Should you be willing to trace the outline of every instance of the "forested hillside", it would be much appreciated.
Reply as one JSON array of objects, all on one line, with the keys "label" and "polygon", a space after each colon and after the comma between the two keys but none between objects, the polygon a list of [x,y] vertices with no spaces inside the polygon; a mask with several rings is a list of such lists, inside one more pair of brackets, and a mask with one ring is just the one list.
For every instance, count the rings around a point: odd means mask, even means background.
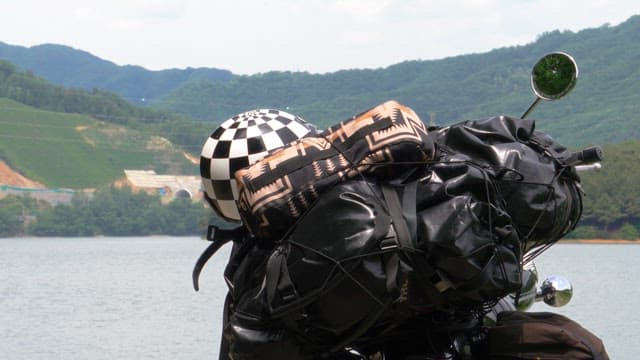
[{"label": "forested hillside", "polygon": [[586,195],[584,199],[584,210],[580,230],[573,237],[598,237],[602,238],[611,237],[611,232],[617,233],[616,237],[621,238],[633,239],[640,238],[640,186],[638,182],[640,175],[640,166],[637,166],[640,156],[640,141],[636,140],[620,144],[604,146],[605,159],[601,170],[586,172],[581,175]]},{"label": "forested hillside", "polygon": [[54,84],[72,88],[80,88],[88,90],[101,89],[116,93],[131,103],[145,105],[153,102],[186,82],[201,80],[211,82],[230,80],[233,76],[230,71],[211,68],[202,68],[172,69],[157,71],[151,71],[135,65],[119,66],[109,61],[101,59],[89,53],[61,45],[47,44],[30,47],[15,46],[0,42],[0,58],[17,65],[20,70],[30,71],[46,79]]},{"label": "forested hillside", "polygon": [[65,113],[84,114],[109,123],[123,125],[143,132],[166,137],[174,143],[190,151],[196,151],[198,147],[214,127],[211,123],[204,123],[200,121],[194,121],[186,116],[177,114],[167,111],[133,105],[114,93],[99,89],[87,90],[53,85],[43,78],[36,76],[31,71],[19,71],[16,66],[8,62],[0,60],[0,96],[31,106],[38,109]]},{"label": "forested hillside", "polygon": [[634,16],[618,26],[604,26],[579,32],[553,31],[540,35],[537,40],[527,45],[493,50],[486,53],[466,55],[430,61],[407,61],[384,68],[369,70],[346,70],[324,74],[312,74],[304,72],[272,72],[247,76],[236,76],[227,71],[215,69],[191,69],[151,72],[135,66],[120,67],[82,51],[56,45],[46,45],[24,48],[0,43],[0,58],[10,59],[20,69],[28,70],[55,83],[88,89],[104,89],[114,92],[130,102],[140,102],[142,98],[150,100],[143,103],[202,120],[218,123],[238,113],[256,108],[271,107],[290,111],[323,128],[335,123],[388,99],[395,99],[415,109],[425,121],[442,125],[465,119],[501,114],[520,116],[532,100],[528,78],[531,67],[540,56],[551,51],[565,51],[571,53],[579,63],[581,75],[575,90],[567,99],[539,107],[532,116],[539,119],[538,128],[551,132],[563,142],[572,146],[594,143],[614,143],[640,137],[635,106],[640,100],[640,16]]},{"label": "forested hillside", "polygon": [[539,107],[532,117],[539,119],[538,128],[551,132],[563,142],[574,146],[591,143],[617,142],[640,137],[636,104],[640,102],[640,16],[635,16],[618,26],[584,30],[576,33],[555,31],[541,35],[536,41],[528,45],[494,50],[487,53],[460,56],[434,61],[408,61],[382,69],[341,71],[324,75],[292,72],[273,72],[248,76],[240,76],[224,83],[192,82],[175,91],[160,104],[164,108],[199,118],[220,121],[239,112],[258,107],[271,107],[288,110],[323,128],[388,99],[395,99],[415,109],[425,122],[434,121],[438,124],[447,124],[461,120],[499,114],[520,116],[533,99],[528,80],[531,67],[541,55],[553,51],[567,51],[575,57],[580,67],[580,78],[574,92],[561,101]]},{"label": "forested hillside", "polygon": [[101,90],[88,91],[55,86],[29,72],[20,72],[11,64],[0,60],[0,158],[21,173],[50,187],[80,188],[106,185],[123,176],[123,169],[153,169],[159,173],[196,174],[198,168],[184,157],[184,152],[198,153],[205,138],[211,130],[210,126],[164,111],[134,106],[114,94]]},{"label": "forested hillside", "polygon": [[[636,180],[640,167],[635,166],[640,156],[640,122],[637,109],[640,98],[640,15],[618,26],[585,30],[577,33],[556,31],[544,34],[535,42],[524,46],[499,49],[483,54],[466,55],[434,61],[408,61],[382,69],[368,70],[346,70],[322,75],[296,72],[273,72],[248,76],[229,76],[223,79],[211,78],[211,74],[191,77],[176,69],[178,81],[167,81],[161,92],[176,90],[156,106],[137,106],[128,101],[127,91],[140,92],[145,82],[126,72],[118,73],[125,79],[111,92],[98,85],[89,89],[53,85],[34,70],[22,70],[29,65],[0,61],[0,158],[25,175],[52,187],[100,187],[120,177],[124,168],[152,168],[159,173],[170,172],[197,173],[198,167],[185,160],[184,153],[198,154],[206,138],[221,121],[240,112],[259,107],[279,108],[294,113],[321,127],[326,127],[390,98],[400,101],[415,109],[425,122],[442,125],[466,119],[501,114],[520,116],[533,99],[529,86],[530,69],[537,59],[547,52],[561,50],[573,54],[580,67],[580,78],[574,92],[560,101],[541,104],[531,116],[537,119],[537,128],[547,132],[571,148],[591,144],[606,144],[602,170],[582,174],[586,194],[583,219],[574,236],[638,238],[640,233],[640,188]],[[95,78],[85,74],[78,84],[96,84]],[[66,49],[70,64],[74,63],[77,50]],[[64,79],[67,70],[64,66],[57,73],[52,67],[48,70]],[[79,208],[65,211],[84,211],[83,204],[76,204]],[[108,72],[94,76],[116,76]]]},{"label": "forested hillside", "polygon": [[53,188],[91,188],[106,185],[124,176],[123,169],[152,169],[160,173],[179,173],[195,174],[198,169],[183,156],[183,151],[161,137],[119,125],[106,122],[84,115],[75,115],[38,109],[4,98],[0,98],[0,159],[25,176]]},{"label": "forested hillside", "polygon": [[98,118],[102,118],[110,122],[125,124],[134,124],[140,122],[157,123],[166,121],[172,118],[183,118],[168,112],[134,106],[117,95],[100,89],[86,90],[52,85],[47,80],[35,75],[30,71],[20,72],[15,65],[6,61],[0,61],[0,97],[5,97],[41,109],[59,112],[89,114]]}]

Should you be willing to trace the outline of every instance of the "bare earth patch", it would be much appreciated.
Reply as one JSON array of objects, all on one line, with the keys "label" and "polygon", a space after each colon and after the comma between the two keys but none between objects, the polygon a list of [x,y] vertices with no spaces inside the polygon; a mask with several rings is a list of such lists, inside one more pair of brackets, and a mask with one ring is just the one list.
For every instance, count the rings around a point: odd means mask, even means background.
[{"label": "bare earth patch", "polygon": [[10,168],[4,161],[0,161],[0,184],[3,184],[12,186],[32,188],[45,188],[44,185],[36,181],[27,178]]},{"label": "bare earth patch", "polygon": [[197,165],[200,163],[200,159],[197,157],[193,155],[186,152],[183,152],[183,156],[193,164]]}]

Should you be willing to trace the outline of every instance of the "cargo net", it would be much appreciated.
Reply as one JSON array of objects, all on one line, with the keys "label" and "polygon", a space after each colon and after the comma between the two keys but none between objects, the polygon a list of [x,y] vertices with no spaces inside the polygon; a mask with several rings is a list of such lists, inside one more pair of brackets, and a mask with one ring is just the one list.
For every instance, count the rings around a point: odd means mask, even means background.
[{"label": "cargo net", "polygon": [[[281,178],[295,180],[291,168],[281,167],[281,173],[262,193],[258,190],[240,200],[240,213],[253,238],[273,244],[265,264],[249,256],[233,262],[241,263],[229,275],[236,317],[231,316],[231,323],[265,330],[288,329],[307,346],[330,352],[352,344],[370,341],[401,332],[407,324],[420,320],[422,325],[440,331],[472,326],[503,297],[520,289],[522,264],[535,258],[574,227],[581,214],[581,197],[574,169],[563,165],[562,158],[569,152],[544,134],[535,131],[532,121],[501,116],[431,129],[420,147],[434,149],[429,159],[417,160],[398,156],[375,162],[357,161],[326,134],[323,139],[344,162],[342,173],[313,197],[306,197],[311,191],[303,186],[296,192],[286,187],[276,187]],[[252,169],[236,177],[247,192],[260,178],[260,171]],[[261,199],[258,195],[285,193],[289,190],[290,198],[278,197]],[[289,211],[293,207],[306,210],[292,218]],[[279,154],[266,160],[275,163]]]}]

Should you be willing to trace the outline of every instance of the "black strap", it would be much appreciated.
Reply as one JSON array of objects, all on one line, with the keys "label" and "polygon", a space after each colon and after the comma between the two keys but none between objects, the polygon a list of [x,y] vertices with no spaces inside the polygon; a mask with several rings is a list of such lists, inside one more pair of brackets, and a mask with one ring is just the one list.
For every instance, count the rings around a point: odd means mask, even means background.
[{"label": "black strap", "polygon": [[[405,250],[412,248],[415,238],[411,235],[416,233],[415,229],[411,230],[406,218],[402,213],[409,212],[413,202],[413,216],[409,215],[413,220],[413,224],[415,224],[415,193],[412,200],[408,199],[404,210],[397,191],[394,187],[389,184],[385,183],[381,185],[384,198],[387,204],[388,211],[393,223],[399,248],[406,254]],[[399,254],[395,253],[388,258],[385,265],[386,285],[387,290],[396,298],[400,293],[400,279],[398,279],[401,263]],[[410,197],[411,189],[406,189],[403,198]],[[412,191],[415,191],[415,186]]]},{"label": "black strap", "polygon": [[[413,182],[408,184],[404,185],[403,202],[401,203],[397,191],[390,184],[381,184],[383,195],[387,204],[389,213],[392,218],[400,249],[413,269],[412,273],[421,279],[422,289],[423,293],[429,298],[434,305],[438,306],[444,304],[444,299],[441,293],[449,287],[443,285],[445,283],[432,266],[428,264],[423,254],[416,253],[414,245],[417,239],[417,226],[416,203],[417,182]],[[400,263],[399,258],[393,258],[386,264],[387,286],[387,290],[393,293],[397,292],[399,287],[397,277],[391,278],[388,277],[398,275]]]},{"label": "black strap", "polygon": [[274,313],[273,302],[276,293],[279,294],[284,302],[291,302],[298,299],[299,296],[289,274],[286,259],[286,253],[283,248],[279,248],[271,255],[267,262],[266,269],[266,293],[268,306],[270,311]]},{"label": "black strap", "polygon": [[408,227],[410,237],[412,241],[411,243],[415,244],[417,240],[417,225],[416,202],[417,188],[418,182],[414,181],[405,185],[403,195],[403,215]]},{"label": "black strap", "polygon": [[412,244],[411,231],[410,231],[406,221],[403,216],[403,208],[396,190],[390,185],[385,183],[381,185],[384,198],[388,206],[389,215],[391,216],[395,230],[397,235],[400,248],[411,248]]},{"label": "black strap", "polygon": [[192,274],[193,285],[195,290],[199,292],[199,277],[203,268],[207,262],[222,246],[230,241],[242,241],[247,235],[246,229],[242,226],[232,229],[222,229],[212,224],[208,229],[206,239],[212,242],[200,256],[195,265]]}]

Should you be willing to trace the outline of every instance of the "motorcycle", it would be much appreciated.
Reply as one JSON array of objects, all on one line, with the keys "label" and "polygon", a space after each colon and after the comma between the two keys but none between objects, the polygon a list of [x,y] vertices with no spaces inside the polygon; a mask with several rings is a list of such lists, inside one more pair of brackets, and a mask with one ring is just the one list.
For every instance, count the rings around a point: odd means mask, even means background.
[{"label": "motorcycle", "polygon": [[[422,134],[420,150],[431,156],[438,148],[438,161],[411,161],[359,166],[350,159],[351,180],[336,186],[308,202],[302,193],[286,202],[287,206],[308,206],[301,217],[272,243],[251,235],[241,228],[226,232],[216,229],[206,236],[214,242],[198,261],[193,276],[196,289],[198,275],[207,260],[225,241],[235,241],[225,278],[231,290],[225,305],[220,359],[248,359],[263,358],[397,360],[426,359],[484,359],[508,343],[504,325],[534,323],[517,318],[508,324],[509,317],[524,312],[537,300],[553,306],[563,306],[572,298],[571,282],[557,275],[546,279],[539,288],[534,259],[575,227],[582,211],[578,172],[598,166],[603,151],[598,146],[571,153],[545,134],[534,131],[534,123],[526,118],[540,102],[563,98],[575,87],[579,70],[572,56],[558,51],[544,56],[533,66],[530,83],[536,98],[519,120],[502,116],[439,128],[422,129],[423,123],[411,127],[412,112],[398,103],[386,103],[371,111],[394,109],[388,123],[402,115],[401,135]],[[266,212],[255,221],[253,234],[283,218]],[[244,195],[239,208],[244,222],[255,208],[246,204],[253,194]],[[241,192],[262,175],[263,165],[256,171],[249,170]],[[285,151],[278,154],[279,170],[301,168],[298,162],[288,168]],[[313,141],[314,146],[339,131],[338,127]],[[392,181],[371,181],[370,177],[390,175]],[[331,142],[322,149],[340,148]],[[402,150],[386,148],[384,155]],[[557,318],[538,321],[548,324]]]}]

